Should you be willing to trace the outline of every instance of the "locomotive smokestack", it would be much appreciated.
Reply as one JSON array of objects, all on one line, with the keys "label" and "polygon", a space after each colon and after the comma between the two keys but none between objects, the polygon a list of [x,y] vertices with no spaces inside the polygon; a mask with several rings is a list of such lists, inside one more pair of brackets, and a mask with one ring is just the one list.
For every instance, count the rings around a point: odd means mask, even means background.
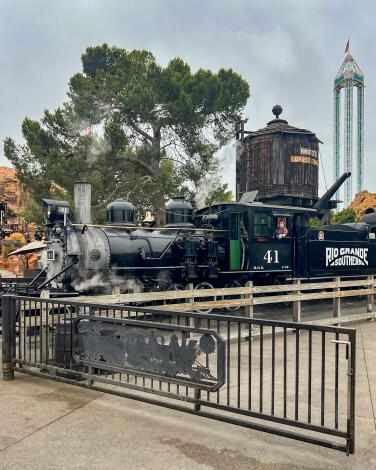
[{"label": "locomotive smokestack", "polygon": [[76,223],[89,224],[91,223],[91,184],[86,182],[74,182],[74,197],[75,215],[75,219]]}]

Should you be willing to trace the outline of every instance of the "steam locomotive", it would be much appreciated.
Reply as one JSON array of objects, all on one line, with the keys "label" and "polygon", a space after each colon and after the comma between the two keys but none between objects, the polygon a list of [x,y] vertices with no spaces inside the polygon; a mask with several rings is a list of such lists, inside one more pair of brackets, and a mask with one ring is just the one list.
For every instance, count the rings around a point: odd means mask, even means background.
[{"label": "steam locomotive", "polygon": [[[90,184],[75,183],[75,219],[71,217],[69,204],[63,201],[44,200],[47,226],[46,248],[41,257],[41,268],[47,275],[41,287],[70,291],[106,291],[114,285],[127,291],[130,282],[141,284],[143,290],[180,289],[189,282],[198,287],[240,286],[250,279],[259,284],[281,282],[294,277],[306,277],[372,274],[376,272],[376,217],[354,224],[328,225],[328,211],[336,205],[331,199],[350,174],[346,172],[327,192],[310,207],[278,206],[243,200],[216,204],[193,212],[191,204],[182,197],[173,198],[166,206],[166,224],[160,227],[135,225],[134,216],[134,205],[119,198],[106,207],[107,223],[101,226],[91,224],[91,203]],[[320,221],[318,228],[310,228],[309,221],[311,217],[318,217]]]}]

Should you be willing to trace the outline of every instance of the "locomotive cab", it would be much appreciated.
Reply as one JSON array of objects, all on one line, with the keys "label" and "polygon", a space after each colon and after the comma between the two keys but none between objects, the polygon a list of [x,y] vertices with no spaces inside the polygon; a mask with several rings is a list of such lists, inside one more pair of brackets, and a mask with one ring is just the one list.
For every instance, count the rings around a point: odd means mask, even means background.
[{"label": "locomotive cab", "polygon": [[70,212],[70,207],[69,202],[50,199],[42,199],[44,211],[44,216],[46,224],[52,226],[59,223],[64,223],[66,216],[69,216]]},{"label": "locomotive cab", "polygon": [[298,207],[287,207],[269,205],[258,203],[244,203],[240,202],[221,204],[197,211],[196,216],[200,216],[203,224],[215,219],[215,227],[224,230],[215,235],[227,254],[221,266],[222,274],[234,274],[246,273],[250,276],[257,272],[259,276],[272,277],[287,277],[292,275],[294,271],[294,261],[297,257],[298,239],[300,232],[305,232],[308,218],[312,210]]},{"label": "locomotive cab", "polygon": [[376,213],[372,210],[374,209],[368,209],[365,214],[361,220],[361,222],[368,224],[369,228],[370,236],[371,234],[370,239],[375,239],[376,237]]}]

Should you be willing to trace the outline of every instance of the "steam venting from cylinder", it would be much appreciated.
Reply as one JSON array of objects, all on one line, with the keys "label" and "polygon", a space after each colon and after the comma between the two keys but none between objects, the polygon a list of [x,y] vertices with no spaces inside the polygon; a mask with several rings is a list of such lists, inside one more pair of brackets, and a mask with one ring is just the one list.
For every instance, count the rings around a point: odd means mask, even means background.
[{"label": "steam venting from cylinder", "polygon": [[75,219],[76,223],[85,224],[91,224],[91,184],[86,182],[75,182],[74,185],[74,197],[75,215]]}]

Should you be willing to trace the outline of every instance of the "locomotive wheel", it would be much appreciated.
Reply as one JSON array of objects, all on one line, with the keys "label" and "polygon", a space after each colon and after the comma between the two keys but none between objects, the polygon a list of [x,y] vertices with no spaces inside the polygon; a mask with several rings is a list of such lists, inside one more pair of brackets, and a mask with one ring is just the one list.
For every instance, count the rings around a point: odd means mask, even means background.
[{"label": "locomotive wheel", "polygon": [[[201,282],[194,287],[194,290],[210,289],[214,289],[213,285],[207,282]],[[212,296],[214,297],[202,297],[204,298],[197,297],[195,298],[195,302],[202,302],[209,301],[211,300],[216,301],[216,296]],[[212,312],[213,308],[209,308],[211,309],[195,309],[196,312],[207,314]]]},{"label": "locomotive wheel", "polygon": [[[168,287],[167,291],[178,291],[185,290],[185,286],[183,284],[175,283]],[[166,304],[183,303],[185,302],[185,299],[169,299],[165,301]]]},{"label": "locomotive wheel", "polygon": [[[242,287],[241,283],[237,281],[233,281],[224,285],[225,288],[236,287]],[[238,311],[240,308],[240,306],[228,306],[227,305],[226,310],[231,312]],[[234,298],[235,298],[236,300],[237,296],[227,295],[229,296],[223,296],[223,299],[226,300],[230,300]],[[244,295],[241,295],[240,298],[244,298]]]}]

